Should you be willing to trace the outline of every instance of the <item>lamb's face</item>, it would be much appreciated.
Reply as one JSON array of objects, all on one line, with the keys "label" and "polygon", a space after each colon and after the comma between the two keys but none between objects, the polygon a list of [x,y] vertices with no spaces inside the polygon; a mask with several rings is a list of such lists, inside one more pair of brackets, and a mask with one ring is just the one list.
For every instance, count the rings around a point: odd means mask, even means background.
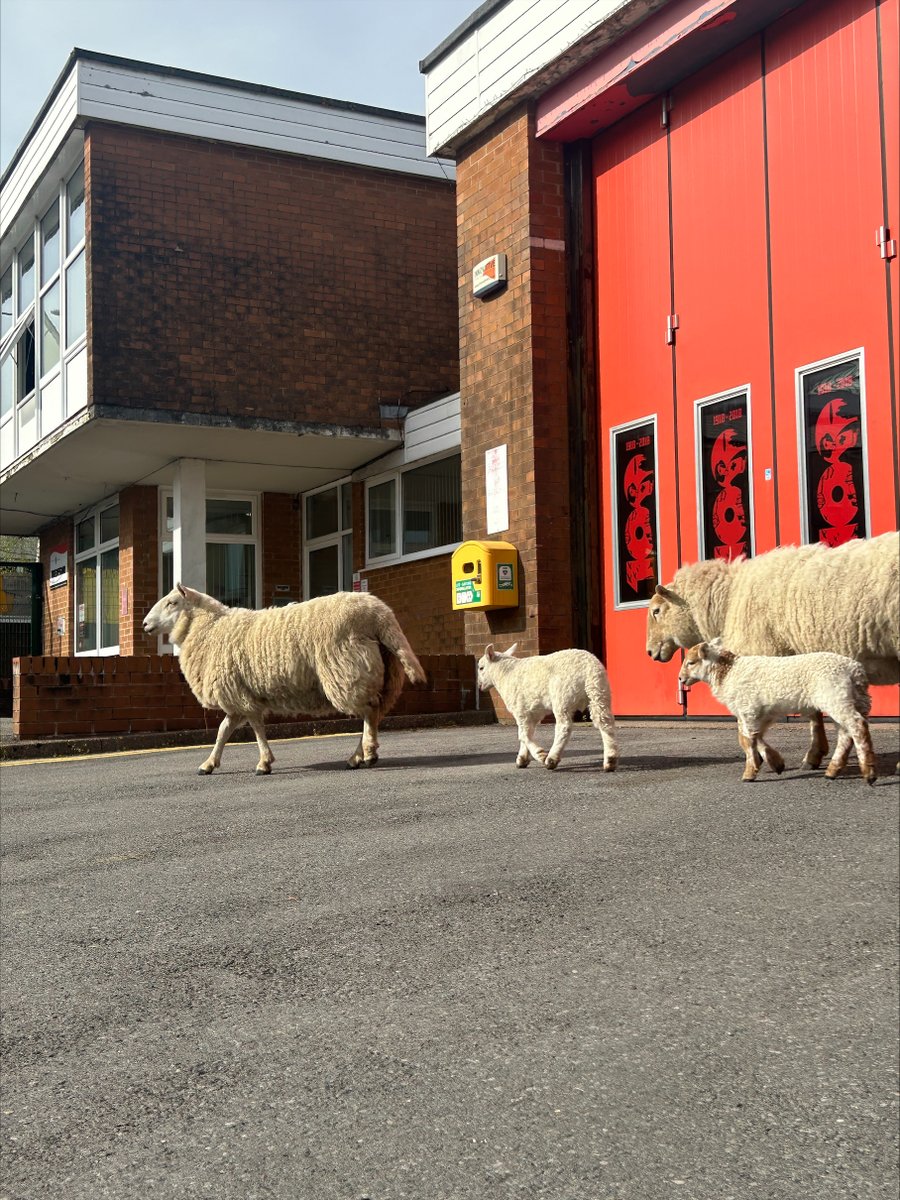
[{"label": "lamb's face", "polygon": [[705,647],[702,643],[692,647],[686,652],[685,657],[679,672],[679,680],[687,691],[694,683],[708,680],[710,660],[705,654]]},{"label": "lamb's face", "polygon": [[492,685],[491,670],[491,662],[486,653],[478,660],[477,667],[477,682],[480,691],[488,691]]},{"label": "lamb's face", "polygon": [[477,662],[477,681],[480,691],[488,691],[495,683],[493,665],[500,659],[514,658],[518,643],[514,643],[506,652],[496,652],[492,644],[488,645],[483,656]]},{"label": "lamb's face", "polygon": [[143,621],[143,628],[145,633],[170,634],[187,604],[185,595],[177,587],[159,600],[148,612]]}]

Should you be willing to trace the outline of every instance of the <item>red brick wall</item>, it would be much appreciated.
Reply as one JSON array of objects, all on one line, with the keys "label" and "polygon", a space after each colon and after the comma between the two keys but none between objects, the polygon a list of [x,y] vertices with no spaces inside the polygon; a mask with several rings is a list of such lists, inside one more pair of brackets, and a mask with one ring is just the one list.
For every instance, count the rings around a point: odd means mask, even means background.
[{"label": "red brick wall", "polygon": [[[466,613],[466,643],[472,653],[481,653],[486,642],[496,640],[502,648],[517,640],[525,653],[548,652],[572,645],[572,584],[566,376],[567,360],[563,171],[562,146],[535,142],[531,114],[518,108],[461,151],[457,167],[464,538],[486,538],[484,452],[495,445],[507,444],[510,528],[490,536],[514,543],[521,557],[519,609]],[[471,270],[481,259],[501,250],[508,256],[508,286],[486,299],[472,298]]]},{"label": "red brick wall", "polygon": [[[74,565],[73,524],[70,519],[45,528],[40,536],[40,559],[43,569],[42,646],[48,653],[69,654],[73,650],[72,625],[75,570]],[[50,552],[60,549],[67,551],[68,580],[66,584],[50,588]],[[57,624],[59,617],[65,621],[63,635],[57,634]]]},{"label": "red brick wall", "polygon": [[88,310],[92,402],[162,410],[348,424],[379,424],[379,402],[418,403],[458,387],[455,196],[452,183],[105,124],[87,128],[85,149],[90,255]]},{"label": "red brick wall", "polygon": [[121,654],[125,656],[156,653],[157,638],[144,634],[142,627],[143,617],[159,597],[159,493],[156,487],[136,486],[124,490],[120,495],[120,538],[119,567],[120,589],[124,589],[126,612],[120,612],[119,644]]},{"label": "red brick wall", "polygon": [[[300,502],[297,496],[281,493],[263,493],[261,515],[262,593],[258,607],[266,607],[278,602],[302,600],[300,575],[300,541],[301,519]],[[277,591],[276,587],[289,587],[289,591]]]},{"label": "red brick wall", "polygon": [[[192,730],[214,732],[223,714],[199,707],[182,676],[177,658],[168,656],[109,657],[37,656],[14,660],[13,699],[13,732],[19,739]],[[475,710],[474,660],[465,655],[444,654],[421,657],[428,681],[422,685],[405,687],[393,711],[398,715],[448,713]],[[296,718],[273,718],[272,724],[302,717],[299,713]]]}]

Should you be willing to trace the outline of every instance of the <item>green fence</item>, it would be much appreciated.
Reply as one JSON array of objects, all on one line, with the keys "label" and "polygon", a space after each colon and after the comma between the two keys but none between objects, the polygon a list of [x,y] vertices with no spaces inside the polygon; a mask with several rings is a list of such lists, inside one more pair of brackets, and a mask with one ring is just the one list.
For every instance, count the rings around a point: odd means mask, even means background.
[{"label": "green fence", "polygon": [[41,563],[22,563],[0,562],[0,715],[9,716],[12,711],[12,659],[23,655],[40,654],[42,649],[42,585],[43,569]]}]

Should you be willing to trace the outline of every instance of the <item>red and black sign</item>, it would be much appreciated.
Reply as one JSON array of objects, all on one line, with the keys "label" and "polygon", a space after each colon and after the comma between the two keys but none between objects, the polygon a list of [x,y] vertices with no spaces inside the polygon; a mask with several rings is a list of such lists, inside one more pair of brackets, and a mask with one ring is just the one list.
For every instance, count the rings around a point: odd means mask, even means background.
[{"label": "red and black sign", "polygon": [[748,402],[746,393],[741,393],[699,405],[699,463],[702,557],[732,560],[752,553],[750,481],[748,467]]},{"label": "red and black sign", "polygon": [[615,566],[616,604],[644,603],[652,595],[658,580],[656,500],[656,457],[655,422],[649,422],[614,432],[613,447],[615,482],[615,509],[617,560]]},{"label": "red and black sign", "polygon": [[859,359],[853,358],[842,363],[804,374],[802,389],[802,428],[805,477],[806,540],[836,546],[854,538],[867,536],[867,504],[862,437],[862,418]]}]

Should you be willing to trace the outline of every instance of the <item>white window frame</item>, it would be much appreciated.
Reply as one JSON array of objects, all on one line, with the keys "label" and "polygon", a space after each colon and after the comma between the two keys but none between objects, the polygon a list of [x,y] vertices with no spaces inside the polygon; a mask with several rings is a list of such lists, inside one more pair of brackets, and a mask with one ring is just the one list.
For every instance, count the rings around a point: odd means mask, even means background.
[{"label": "white window frame", "polygon": [[[350,578],[344,579],[343,548],[343,537],[353,534],[352,519],[352,501],[351,506],[350,525],[346,526],[342,524],[343,509],[341,491],[344,486],[352,487],[352,477],[348,475],[342,478],[302,493],[300,498],[302,519],[303,573],[303,599],[309,599],[309,583],[310,579],[309,558],[310,553],[336,544],[338,555],[339,591],[352,591],[353,580],[352,555],[351,556]],[[338,526],[335,532],[315,538],[308,538],[307,513],[307,506],[306,502],[309,497],[337,489]]]},{"label": "white window frame", "polygon": [[[452,458],[460,458],[459,447],[449,451],[417,459],[395,470],[372,476],[365,480],[365,565],[368,569],[421,560],[451,553],[457,548],[459,542],[452,543],[406,554],[402,553],[402,530],[403,498],[402,477],[407,473],[432,463]],[[370,522],[369,517],[369,493],[371,488],[381,485],[392,480],[396,483],[396,503],[394,517],[394,536],[396,551],[391,554],[374,557],[370,556],[369,545]]]},{"label": "white window frame", "polygon": [[[257,492],[223,490],[215,490],[206,492],[204,503],[204,529],[205,527],[205,501],[210,500],[226,500],[249,501],[251,505],[251,535],[205,534],[205,544],[238,544],[253,545],[255,549],[254,562],[254,586],[256,597],[257,608],[261,608],[262,590],[262,571],[260,538],[261,516],[261,493]],[[166,524],[167,519],[166,508],[167,500],[173,499],[174,492],[172,487],[160,487],[159,494],[158,581],[160,596],[164,587],[163,574],[163,544],[167,533]]]},{"label": "white window frame", "polygon": [[[104,553],[114,548],[119,552],[119,569],[121,569],[120,536],[100,542],[100,519],[102,512],[119,505],[119,495],[108,498],[98,505],[78,515],[73,522],[73,573],[74,621],[73,652],[76,657],[105,657],[119,654],[121,639],[121,606],[119,602],[119,639],[114,646],[104,647],[99,646],[90,650],[77,650],[77,631],[80,596],[78,590],[78,565],[87,560],[93,559],[97,562],[96,617],[97,638],[99,643],[102,626],[102,592],[100,563]],[[95,543],[90,549],[79,552],[77,548],[77,527],[89,518],[95,521]],[[120,598],[121,594],[121,580],[120,576]]]},{"label": "white window frame", "polygon": [[[29,234],[13,250],[9,258],[0,262],[0,278],[11,268],[12,274],[12,326],[0,342],[0,362],[10,357],[28,324],[34,323],[35,387],[25,396],[14,395],[10,413],[0,420],[0,436],[13,438],[11,454],[3,459],[8,466],[66,420],[68,413],[67,390],[67,369],[69,362],[83,350],[87,341],[87,328],[67,347],[66,340],[67,313],[66,308],[66,278],[68,270],[82,252],[86,255],[86,233],[72,246],[68,245],[67,197],[69,183],[85,165],[82,158],[74,168],[65,172],[54,186],[59,218],[59,266],[47,283],[42,283],[42,256],[41,225],[55,201],[41,189],[42,202],[35,209]],[[59,361],[42,378],[43,350],[43,333],[41,319],[41,300],[57,281],[60,289],[60,344]],[[34,298],[23,312],[19,315],[19,266],[22,253],[29,244],[34,252]],[[43,420],[41,394],[59,379],[62,420],[51,425]],[[33,440],[26,447],[20,444],[21,412],[33,400],[35,407],[35,426]]]},{"label": "white window frame", "polygon": [[695,470],[698,555],[707,560],[703,516],[703,478],[702,409],[733,397],[745,400],[747,412],[747,444],[746,448],[749,509],[747,516],[749,551],[748,557],[753,557],[756,552],[755,525],[755,496],[753,468],[753,419],[751,385],[747,383],[698,399],[694,401]]}]

